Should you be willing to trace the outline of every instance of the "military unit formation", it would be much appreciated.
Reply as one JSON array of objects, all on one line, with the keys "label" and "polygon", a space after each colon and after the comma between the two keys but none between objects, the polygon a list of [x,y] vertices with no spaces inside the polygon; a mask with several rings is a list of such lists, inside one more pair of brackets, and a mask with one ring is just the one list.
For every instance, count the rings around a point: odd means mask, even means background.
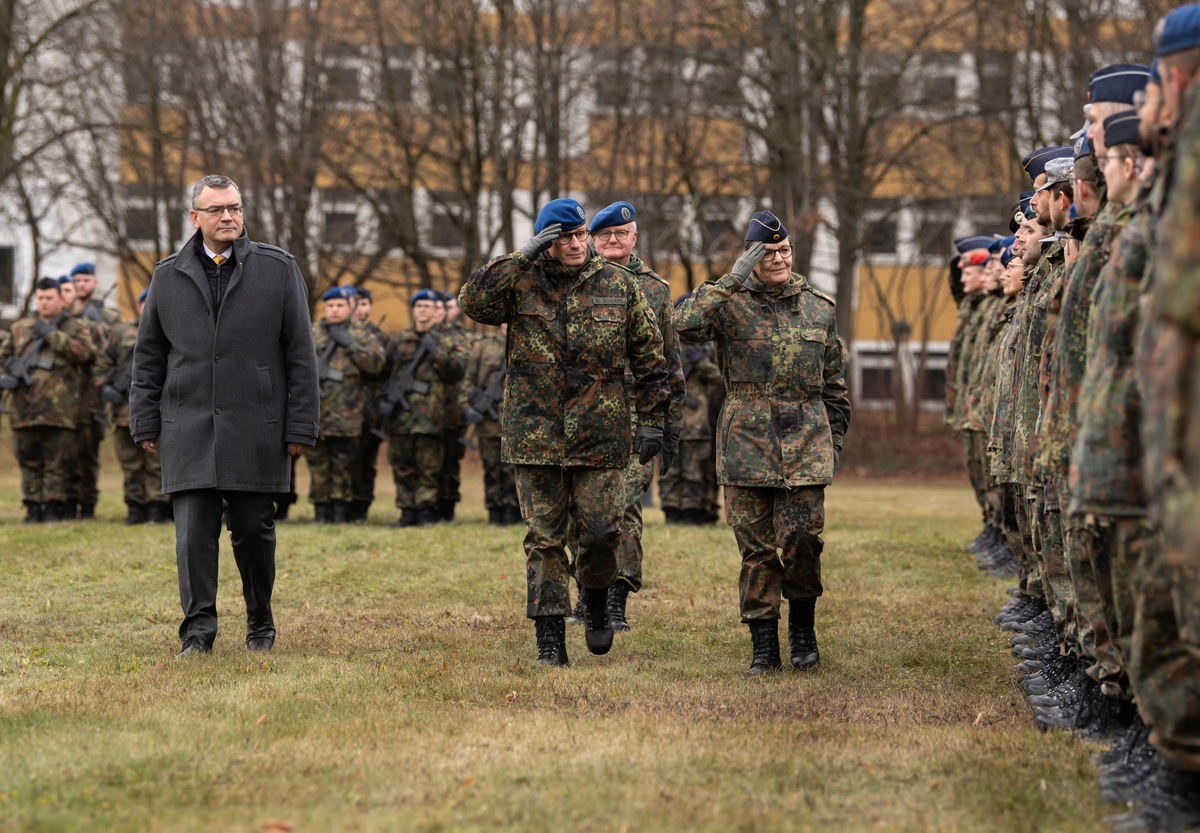
[{"label": "military unit formation", "polygon": [[1200,83],[1200,3],[1175,9],[1159,24],[1154,65],[1111,65],[1092,74],[1085,127],[1072,137],[1074,146],[1038,148],[1022,161],[1035,189],[1020,196],[1007,238],[971,237],[957,240],[950,281],[961,306],[947,374],[947,422],[962,433],[970,476],[985,526],[969,548],[991,575],[1020,579],[995,621],[1012,636],[1018,671],[1037,726],[1064,729],[1111,746],[1098,755],[1101,798],[1129,809],[1109,819],[1116,831],[1194,831],[1200,828],[1200,529],[1196,522],[1200,427],[1200,235]]},{"label": "military unit formation", "polygon": [[[825,487],[832,482],[851,415],[833,301],[794,271],[788,230],[770,210],[754,213],[733,271],[672,302],[668,284],[636,257],[636,208],[617,201],[591,217],[571,198],[542,206],[529,243],[475,271],[456,297],[427,288],[411,296],[412,326],[390,337],[373,321],[370,292],[345,285],[325,292],[306,361],[315,357],[319,423],[288,425],[289,452],[307,456],[316,523],[362,523],[373,500],[377,454],[386,439],[402,528],[454,521],[463,448],[474,444],[482,457],[489,524],[524,524],[528,606],[540,664],[567,666],[566,623],[582,623],[589,652],[604,655],[628,622],[627,601],[642,585],[642,502],[657,469],[667,523],[709,524],[717,521],[717,484],[741,555],[740,615],[750,632],[752,676],[782,671],[779,625],[786,605],[789,665],[801,673],[820,665],[814,610],[821,594]],[[1021,163],[1033,186],[1014,206],[1008,237],[974,236],[957,239],[949,277],[960,310],[947,371],[947,423],[962,432],[968,468],[985,527],[968,548],[992,577],[1019,579],[995,621],[1008,632],[1036,725],[1111,744],[1097,755],[1102,798],[1127,808],[1110,820],[1115,830],[1198,831],[1200,821],[1200,506],[1200,164],[1200,3],[1171,11],[1159,24],[1154,66],[1114,65],[1093,73],[1083,127],[1068,146],[1037,148]],[[124,471],[128,523],[168,522],[173,506],[156,458],[170,399],[169,292],[153,293],[173,255],[138,301],[152,308],[138,326],[102,305],[91,265],[36,284],[37,311],[0,338],[0,359],[29,523],[94,517],[99,440],[109,424]],[[219,310],[231,265],[209,243],[247,259],[263,254],[300,279],[290,255],[245,240],[240,204],[210,204],[241,195],[226,177],[207,177],[193,191],[193,220],[199,232],[177,257],[201,263]],[[233,544],[247,589],[249,649],[273,648],[274,532],[258,551],[270,571],[257,574],[240,553],[237,521]],[[210,651],[215,634],[215,543],[210,587],[188,587],[181,554],[182,657]],[[285,518],[295,493],[273,495],[276,519]],[[191,487],[165,478],[177,504]],[[493,330],[475,336],[459,313]]]}]

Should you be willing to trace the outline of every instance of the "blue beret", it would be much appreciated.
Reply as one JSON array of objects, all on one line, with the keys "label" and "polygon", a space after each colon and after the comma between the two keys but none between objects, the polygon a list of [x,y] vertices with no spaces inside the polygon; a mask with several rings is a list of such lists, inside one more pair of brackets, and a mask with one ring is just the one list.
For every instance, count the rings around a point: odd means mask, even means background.
[{"label": "blue beret", "polygon": [[456,296],[448,290],[445,290],[440,293],[442,302],[448,302],[456,300]]},{"label": "blue beret", "polygon": [[137,303],[141,304],[147,299],[150,289],[148,287],[138,294]]},{"label": "blue beret", "polygon": [[994,238],[987,247],[989,254],[994,256],[1000,253],[1005,245],[1010,245],[1006,242],[1007,238]]},{"label": "blue beret", "polygon": [[1089,103],[1110,102],[1132,104],[1134,93],[1143,89],[1150,80],[1150,67],[1138,64],[1117,64],[1099,70],[1091,75],[1089,85]]},{"label": "blue beret", "polygon": [[633,205],[624,201],[619,201],[611,204],[600,211],[593,217],[590,228],[593,233],[600,230],[614,226],[623,225],[633,222],[636,216],[636,211]]},{"label": "blue beret", "polygon": [[419,301],[424,301],[437,302],[441,300],[441,294],[431,288],[426,288],[420,290],[411,297],[410,302],[410,306],[415,304]]},{"label": "blue beret", "polygon": [[1155,28],[1156,55],[1163,56],[1200,46],[1200,4],[1192,3],[1175,9],[1162,18]]},{"label": "blue beret", "polygon": [[1125,111],[1106,118],[1103,123],[1104,137],[1105,144],[1109,147],[1126,144],[1133,145],[1140,147],[1141,143],[1139,132],[1140,120],[1137,113],[1133,111]]},{"label": "blue beret", "polygon": [[69,275],[63,275],[58,278],[58,282],[60,286],[67,283],[75,283],[73,276]]},{"label": "blue beret", "polygon": [[324,301],[339,299],[349,300],[357,294],[355,287],[347,285],[333,287],[328,290],[321,296],[321,300]]},{"label": "blue beret", "polygon": [[1022,160],[1022,169],[1029,175],[1031,180],[1036,180],[1045,170],[1045,164],[1052,159],[1073,156],[1074,152],[1073,147],[1059,146],[1041,148],[1032,152]]},{"label": "blue beret", "polygon": [[1003,250],[1000,257],[1000,262],[1003,267],[1007,267],[1010,263],[1017,255],[1011,244]]},{"label": "blue beret", "polygon": [[779,219],[768,209],[754,214],[750,220],[744,242],[761,242],[773,244],[779,243],[788,238],[788,232]]},{"label": "blue beret", "polygon": [[1074,145],[1074,154],[1076,161],[1091,154],[1092,150],[1088,136],[1086,132],[1077,138]]},{"label": "blue beret", "polygon": [[995,238],[989,235],[973,235],[954,239],[953,244],[956,252],[960,254],[979,249],[988,249]]},{"label": "blue beret", "polygon": [[365,299],[371,302],[373,299],[372,294],[368,288],[364,287],[357,287],[357,293],[360,299]]},{"label": "blue beret", "polygon": [[95,275],[95,265],[89,262],[78,263],[69,273],[73,276],[79,274]]},{"label": "blue beret", "polygon": [[555,223],[561,224],[563,231],[575,229],[586,224],[586,213],[580,203],[573,199],[567,198],[559,198],[551,201],[544,206],[539,213],[534,228],[535,233],[540,233],[548,226]]},{"label": "blue beret", "polygon": [[693,297],[693,292],[688,292],[679,296],[674,302],[674,307],[677,308],[681,306],[685,301]]}]

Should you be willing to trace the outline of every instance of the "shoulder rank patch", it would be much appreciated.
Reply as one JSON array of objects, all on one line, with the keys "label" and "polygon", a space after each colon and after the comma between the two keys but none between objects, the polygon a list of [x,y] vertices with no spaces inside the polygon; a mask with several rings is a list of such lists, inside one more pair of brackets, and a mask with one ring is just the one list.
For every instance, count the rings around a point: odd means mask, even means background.
[{"label": "shoulder rank patch", "polygon": [[811,284],[807,284],[804,289],[806,289],[819,298],[827,302],[832,306],[836,307],[836,302],[833,297],[814,288]]}]

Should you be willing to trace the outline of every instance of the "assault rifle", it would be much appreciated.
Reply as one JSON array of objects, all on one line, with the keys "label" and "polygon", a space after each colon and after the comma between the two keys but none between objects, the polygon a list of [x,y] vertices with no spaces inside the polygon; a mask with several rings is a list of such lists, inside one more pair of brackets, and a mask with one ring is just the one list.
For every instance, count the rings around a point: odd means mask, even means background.
[{"label": "assault rifle", "polygon": [[53,368],[53,360],[49,357],[40,357],[39,353],[46,343],[46,339],[39,335],[30,345],[22,356],[12,356],[5,363],[4,367],[5,371],[4,376],[0,378],[0,388],[14,390],[22,384],[31,387],[33,383],[29,373],[32,368],[38,368],[48,370]]},{"label": "assault rifle", "polygon": [[[318,358],[318,376],[319,382],[332,381],[339,382],[344,380],[344,372],[333,368],[329,368],[329,360],[339,344],[331,338]],[[322,383],[319,395],[321,399],[325,398],[327,392]]]},{"label": "assault rifle", "polygon": [[[489,384],[484,389],[478,389],[470,396],[468,404],[470,410],[476,412],[480,417],[496,421],[500,420],[498,408],[503,398],[506,373],[506,367],[503,363],[497,370]],[[471,450],[475,450],[474,436],[478,423],[472,422],[465,435],[459,438],[459,442]]]},{"label": "assault rifle", "polygon": [[398,407],[402,411],[410,410],[408,395],[412,393],[427,394],[430,389],[429,383],[415,379],[415,374],[431,352],[427,347],[426,338],[431,334],[427,333],[421,339],[417,351],[401,375],[393,381],[388,382],[385,386],[378,407],[381,422],[370,433],[381,439],[387,439],[382,427],[383,421],[393,415]]}]

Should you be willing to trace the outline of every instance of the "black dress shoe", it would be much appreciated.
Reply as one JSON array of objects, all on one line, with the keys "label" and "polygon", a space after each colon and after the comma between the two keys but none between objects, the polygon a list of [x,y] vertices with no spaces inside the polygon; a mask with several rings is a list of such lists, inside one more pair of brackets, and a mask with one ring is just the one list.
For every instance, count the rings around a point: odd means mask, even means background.
[{"label": "black dress shoe", "polygon": [[211,647],[205,644],[202,640],[191,638],[183,642],[182,649],[175,657],[179,659],[198,654],[204,654],[211,653]]},{"label": "black dress shoe", "polygon": [[271,637],[257,637],[255,638],[247,638],[246,642],[248,650],[253,651],[269,651],[273,649],[275,639]]}]

